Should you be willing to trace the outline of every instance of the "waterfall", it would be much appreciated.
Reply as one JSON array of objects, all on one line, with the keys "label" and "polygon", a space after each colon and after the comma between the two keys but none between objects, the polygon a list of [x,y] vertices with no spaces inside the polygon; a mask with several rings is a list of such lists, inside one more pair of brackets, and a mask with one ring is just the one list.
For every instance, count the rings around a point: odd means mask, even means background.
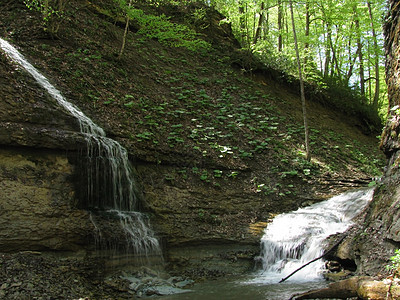
[{"label": "waterfall", "polygon": [[[274,283],[287,276],[311,260],[318,257],[324,253],[323,245],[326,238],[333,234],[343,232],[352,224],[352,219],[363,210],[363,209],[372,198],[373,194],[373,189],[362,189],[341,194],[323,202],[292,212],[279,215],[268,225],[261,240],[261,253],[259,258],[263,266],[263,270],[258,276],[257,281]],[[288,280],[297,281],[308,281],[317,280],[321,278],[325,263],[321,259],[300,270]]]},{"label": "waterfall", "polygon": [[[132,250],[136,253],[145,254],[153,253],[160,254],[161,252],[159,244],[152,231],[147,224],[142,214],[134,211],[137,207],[138,202],[133,171],[129,161],[127,151],[116,141],[107,137],[103,129],[96,124],[89,118],[77,107],[65,99],[63,95],[33,66],[32,66],[16,48],[6,41],[0,38],[0,48],[9,56],[11,60],[23,67],[66,111],[76,118],[79,123],[81,133],[84,135],[88,145],[86,154],[88,183],[87,188],[87,207],[94,209],[106,210],[110,214],[117,216],[120,220],[120,224],[127,239],[127,249]],[[91,220],[95,227],[97,233],[97,237],[101,239],[101,233],[95,223],[91,214]]]}]

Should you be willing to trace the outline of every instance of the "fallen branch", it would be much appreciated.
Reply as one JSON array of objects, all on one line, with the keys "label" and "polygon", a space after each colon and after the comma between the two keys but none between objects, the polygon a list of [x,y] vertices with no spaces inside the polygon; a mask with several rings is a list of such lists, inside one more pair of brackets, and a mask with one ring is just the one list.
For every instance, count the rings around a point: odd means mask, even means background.
[{"label": "fallen branch", "polygon": [[299,271],[305,267],[318,260],[326,256],[333,251],[335,247],[336,247],[343,241],[346,236],[346,234],[337,242],[327,251],[320,256],[308,262],[299,268],[294,271],[290,274],[281,280],[279,283],[281,283],[285,281]]}]

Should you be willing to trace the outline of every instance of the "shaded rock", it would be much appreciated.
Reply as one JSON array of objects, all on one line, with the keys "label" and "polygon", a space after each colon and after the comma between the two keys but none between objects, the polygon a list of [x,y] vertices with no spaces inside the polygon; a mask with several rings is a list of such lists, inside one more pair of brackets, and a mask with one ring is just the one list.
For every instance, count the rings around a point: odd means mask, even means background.
[{"label": "shaded rock", "polygon": [[[0,144],[6,145],[36,147],[56,149],[79,149],[86,146],[84,138],[80,133],[79,124],[77,120],[73,117],[64,109],[42,88],[36,82],[36,81],[23,71],[19,70],[6,59],[0,59],[0,94],[2,98],[0,102]],[[0,51],[1,56],[5,55]]]},{"label": "shaded rock", "polygon": [[326,280],[330,281],[335,282],[345,279],[354,274],[352,272],[345,270],[343,270],[338,272],[332,273],[333,272],[324,273],[323,276]]},{"label": "shaded rock", "polygon": [[37,250],[51,249],[64,250],[77,250],[88,242],[88,238],[93,230],[93,226],[90,223],[88,213],[75,208],[74,186],[70,180],[74,170],[64,153],[50,151],[30,150],[19,148],[2,148],[0,152],[0,221],[1,226],[0,237],[0,251]]}]

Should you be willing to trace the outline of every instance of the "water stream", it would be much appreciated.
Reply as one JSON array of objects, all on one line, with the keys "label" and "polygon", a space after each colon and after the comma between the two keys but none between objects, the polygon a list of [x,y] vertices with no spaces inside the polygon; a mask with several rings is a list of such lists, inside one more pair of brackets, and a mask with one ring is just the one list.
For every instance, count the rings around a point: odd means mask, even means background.
[{"label": "water stream", "polygon": [[[10,59],[24,68],[58,103],[62,107],[79,122],[80,130],[87,142],[87,151],[85,158],[87,162],[87,201],[86,206],[91,209],[96,209],[104,211],[119,218],[122,229],[125,234],[127,249],[139,254],[160,254],[161,250],[158,242],[141,213],[135,211],[138,204],[137,192],[132,168],[128,158],[128,153],[118,142],[107,137],[103,129],[96,124],[77,107],[65,99],[63,95],[31,64],[26,59],[17,49],[8,42],[0,38],[0,48],[7,54]],[[102,237],[91,214],[91,220],[94,226],[97,237]]]},{"label": "water stream", "polygon": [[254,273],[238,278],[225,279],[202,283],[194,287],[191,293],[169,296],[163,299],[211,300],[216,299],[250,299],[254,300],[263,299],[279,300],[288,299],[294,294],[326,286],[327,284],[322,275],[325,269],[325,262],[321,259],[311,264],[295,274],[283,283],[279,283],[280,280],[313,259],[319,257],[324,251],[324,243],[327,237],[333,234],[343,232],[352,224],[352,220],[364,209],[373,196],[373,189],[361,189],[347,192],[320,203],[288,213],[278,215],[267,227],[261,240],[261,247],[260,256],[256,259],[262,262],[262,268]]},{"label": "water stream", "polygon": [[[308,207],[299,209],[293,212],[282,214],[274,218],[272,223],[268,225],[261,240],[261,251],[260,258],[262,262],[263,268],[256,281],[261,282],[277,282],[308,262],[322,255],[324,251],[324,243],[327,237],[333,234],[344,232],[352,223],[353,218],[361,212],[372,198],[373,194],[373,189],[362,189],[341,194],[323,202],[312,205]],[[300,282],[316,280],[321,279],[325,264],[323,258],[309,265],[292,276],[289,280]]]}]

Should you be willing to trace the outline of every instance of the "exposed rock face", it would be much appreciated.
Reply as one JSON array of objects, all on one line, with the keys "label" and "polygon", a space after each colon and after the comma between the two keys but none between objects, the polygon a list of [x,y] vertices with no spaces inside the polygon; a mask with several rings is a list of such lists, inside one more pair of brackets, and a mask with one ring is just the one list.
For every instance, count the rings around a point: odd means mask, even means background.
[{"label": "exposed rock face", "polygon": [[74,187],[70,179],[73,173],[73,166],[69,163],[65,153],[60,152],[17,148],[0,149],[0,197],[1,201],[0,218],[0,251],[39,250],[53,249],[58,250],[77,250],[87,243],[89,234],[93,228],[86,211],[74,209],[75,196]]},{"label": "exposed rock face", "polygon": [[0,52],[0,93],[1,97],[0,110],[0,143],[4,145],[38,147],[56,149],[77,149],[85,145],[84,139],[79,133],[79,126],[77,120],[71,116],[65,111],[43,90],[38,85],[32,78],[20,71],[10,64],[4,54]]},{"label": "exposed rock face", "polygon": [[87,211],[76,209],[75,187],[71,179],[74,173],[74,167],[68,159],[66,150],[78,150],[85,145],[84,139],[79,132],[78,122],[56,104],[49,96],[38,87],[34,80],[8,63],[6,58],[1,53],[0,58],[0,143],[2,147],[0,151],[0,222],[2,230],[0,232],[0,251],[39,250],[77,250],[87,243],[94,227],[90,223]]}]

